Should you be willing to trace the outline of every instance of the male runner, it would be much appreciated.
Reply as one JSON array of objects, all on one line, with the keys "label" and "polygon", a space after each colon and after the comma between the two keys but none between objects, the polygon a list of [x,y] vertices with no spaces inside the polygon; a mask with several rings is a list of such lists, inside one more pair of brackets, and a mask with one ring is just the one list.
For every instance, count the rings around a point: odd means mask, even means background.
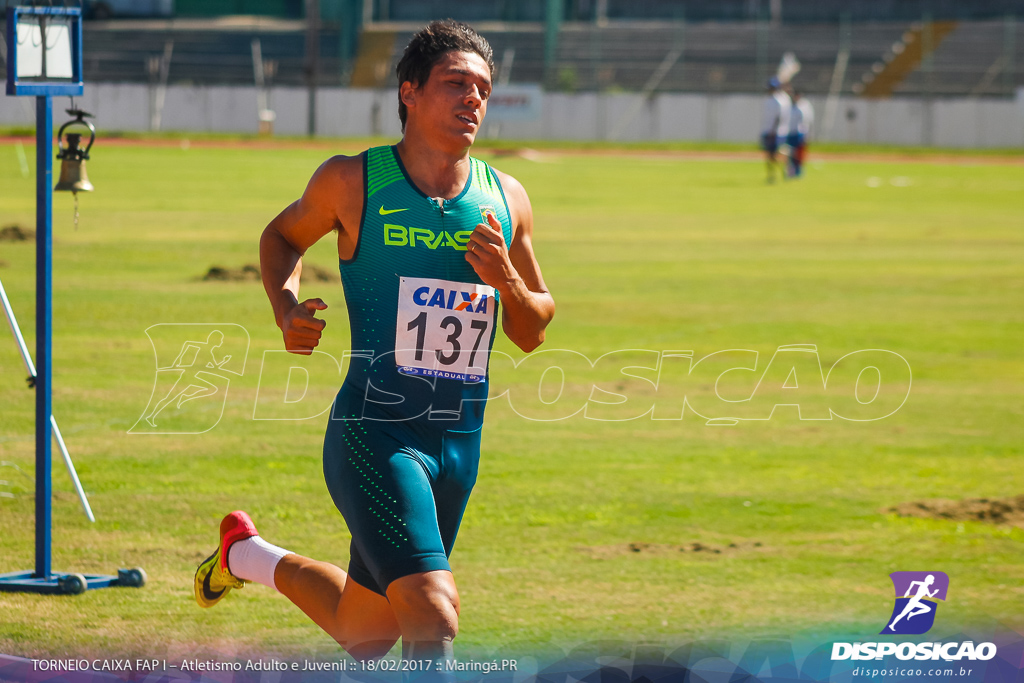
[{"label": "male runner", "polygon": [[413,37],[398,66],[399,114],[405,135],[396,146],[373,148],[355,157],[333,156],[315,172],[302,197],[284,210],[263,232],[260,248],[264,284],[288,351],[308,355],[318,345],[325,323],[314,314],[328,306],[320,299],[298,300],[302,253],[335,229],[355,356],[332,410],[324,443],[324,470],[328,488],[352,532],[351,559],[347,573],[336,566],[297,555],[263,541],[245,512],[230,513],[221,524],[221,544],[195,573],[196,600],[208,607],[248,580],[278,589],[358,660],[383,656],[401,636],[404,658],[439,662],[450,657],[458,623],[459,597],[448,560],[477,469],[483,412],[487,394],[487,357],[494,335],[499,298],[505,335],[527,353],[541,344],[555,308],[532,250],[532,208],[519,182],[468,155],[484,117],[493,74],[492,49],[468,26],[450,21],[432,23]]}]

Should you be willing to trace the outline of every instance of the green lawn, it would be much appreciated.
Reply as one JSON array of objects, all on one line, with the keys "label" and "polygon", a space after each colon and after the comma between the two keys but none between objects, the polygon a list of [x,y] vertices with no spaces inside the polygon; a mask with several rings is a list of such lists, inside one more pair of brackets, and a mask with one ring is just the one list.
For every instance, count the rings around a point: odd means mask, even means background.
[{"label": "green lawn", "polygon": [[[536,217],[535,248],[559,307],[544,349],[562,349],[514,370],[495,366],[495,385],[511,388],[512,400],[490,406],[480,475],[452,560],[463,603],[457,647],[491,649],[515,643],[569,643],[605,637],[662,640],[837,632],[877,634],[892,609],[892,570],[942,570],[952,581],[935,626],[943,632],[995,622],[1024,627],[1024,528],[895,517],[884,510],[901,502],[930,498],[1003,497],[1024,493],[1024,361],[1020,356],[1024,327],[1024,166],[997,164],[813,160],[801,182],[766,187],[760,162],[549,152],[537,163],[513,157],[487,160],[520,179],[530,193]],[[151,577],[146,588],[91,591],[75,598],[0,593],[0,652],[25,656],[68,653],[334,653],[337,646],[280,595],[253,585],[206,612],[192,602],[192,573],[215,545],[217,520],[230,509],[246,508],[272,543],[346,566],[349,536],[322,483],[320,453],[325,418],[254,421],[254,407],[280,387],[281,367],[260,379],[264,352],[282,344],[258,282],[203,282],[208,267],[256,263],[259,232],[274,214],[299,195],[326,149],[253,149],[216,143],[175,146],[105,146],[99,142],[88,167],[97,192],[80,197],[81,225],[73,231],[71,197],[54,198],[54,409],[99,521],[87,523],[60,460],[54,460],[54,570],[102,573],[141,564]],[[714,373],[654,385],[585,363],[615,350],[693,350],[696,359],[731,348],[758,351],[757,373],[733,373],[722,390],[747,395],[779,345],[815,344],[825,371],[842,356],[863,349],[886,349],[904,357],[914,376],[908,399],[895,414],[875,421],[800,421],[793,409],[779,408],[772,419],[713,427],[691,412],[682,420],[595,420],[578,413],[594,382],[644,405],[680,406],[683,394],[725,417],[729,406],[714,397]],[[155,362],[146,328],[167,323],[238,325],[251,337],[243,376],[232,376],[223,418],[205,434],[129,434],[154,391]],[[0,481],[0,554],[0,573],[32,567],[34,405],[15,346],[0,338]],[[34,243],[0,242],[0,274],[31,347],[34,339]],[[34,180],[22,177],[14,145],[0,144],[0,223],[34,227]],[[309,417],[326,408],[340,378],[323,357],[310,364],[310,394],[298,404],[268,403],[266,417]],[[302,290],[331,304],[322,350],[340,360],[349,340],[340,284],[311,281]],[[563,365],[567,388],[557,402],[544,404],[535,385],[550,355]],[[769,415],[778,386],[759,389],[745,415]],[[335,270],[337,257],[328,239],[310,251],[308,262]],[[808,392],[803,407],[820,410],[840,398]],[[722,552],[679,552],[696,542]],[[341,142],[336,151],[357,151],[360,142]],[[604,416],[628,417],[621,405]],[[212,418],[196,408],[196,424]]]}]

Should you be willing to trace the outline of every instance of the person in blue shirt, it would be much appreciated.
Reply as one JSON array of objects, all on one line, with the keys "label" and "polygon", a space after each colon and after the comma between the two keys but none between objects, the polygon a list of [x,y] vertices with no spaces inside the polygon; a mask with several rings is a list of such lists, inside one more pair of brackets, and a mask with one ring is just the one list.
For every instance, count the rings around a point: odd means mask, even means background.
[{"label": "person in blue shirt", "polygon": [[807,142],[813,126],[814,118],[814,112],[810,102],[805,98],[799,90],[793,90],[791,95],[792,103],[789,132],[786,140],[790,150],[788,172],[788,176],[792,178],[798,178],[802,176],[803,163],[806,157]]}]

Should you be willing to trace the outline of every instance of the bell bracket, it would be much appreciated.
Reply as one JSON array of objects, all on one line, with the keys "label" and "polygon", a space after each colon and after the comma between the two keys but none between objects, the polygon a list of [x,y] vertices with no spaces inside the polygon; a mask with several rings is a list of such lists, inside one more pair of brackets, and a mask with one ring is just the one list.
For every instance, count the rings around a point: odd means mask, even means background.
[{"label": "bell bracket", "polygon": [[81,125],[86,127],[90,133],[90,139],[88,144],[84,150],[78,150],[76,156],[80,159],[89,159],[89,152],[95,140],[96,133],[94,125],[90,122],[85,120],[87,118],[93,118],[93,115],[81,110],[72,108],[65,111],[75,118],[63,124],[59,130],[58,135],[58,153],[56,158],[61,159],[69,158],[67,155],[75,149],[76,145],[69,145],[68,149],[63,146],[64,131],[70,126],[75,125]]}]

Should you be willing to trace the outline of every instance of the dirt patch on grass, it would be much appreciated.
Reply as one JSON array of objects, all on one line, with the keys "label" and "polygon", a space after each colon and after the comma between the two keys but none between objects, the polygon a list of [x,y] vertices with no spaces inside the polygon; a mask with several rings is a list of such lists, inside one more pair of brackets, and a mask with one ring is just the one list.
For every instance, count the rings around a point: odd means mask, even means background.
[{"label": "dirt patch on grass", "polygon": [[762,547],[762,542],[752,541],[753,542],[732,543],[722,546],[715,546],[699,542],[693,542],[682,544],[669,544],[638,542],[623,544],[600,546],[590,546],[580,547],[579,550],[590,555],[595,559],[610,559],[623,556],[666,557],[686,555],[695,555],[714,556]]},{"label": "dirt patch on grass", "polygon": [[0,231],[0,241],[18,242],[31,240],[35,238],[35,231],[13,224],[3,227]]},{"label": "dirt patch on grass", "polygon": [[300,279],[303,282],[341,282],[340,276],[337,272],[314,265],[304,265]]},{"label": "dirt patch on grass", "polygon": [[976,521],[1002,525],[1011,525],[1024,528],[1024,495],[1014,497],[998,499],[981,498],[957,500],[942,499],[907,502],[888,508],[885,512],[894,513],[902,517],[914,517],[955,521]]},{"label": "dirt patch on grass", "polygon": [[[230,268],[216,265],[210,267],[206,273],[200,278],[204,281],[261,281],[261,272],[259,266],[254,264],[247,264],[239,268]],[[300,278],[300,282],[340,282],[340,275],[330,270],[312,264],[304,265]]]},{"label": "dirt patch on grass", "polygon": [[250,264],[237,268],[231,268],[220,266],[213,266],[202,276],[202,280],[207,281],[259,281],[261,277],[260,267]]}]

